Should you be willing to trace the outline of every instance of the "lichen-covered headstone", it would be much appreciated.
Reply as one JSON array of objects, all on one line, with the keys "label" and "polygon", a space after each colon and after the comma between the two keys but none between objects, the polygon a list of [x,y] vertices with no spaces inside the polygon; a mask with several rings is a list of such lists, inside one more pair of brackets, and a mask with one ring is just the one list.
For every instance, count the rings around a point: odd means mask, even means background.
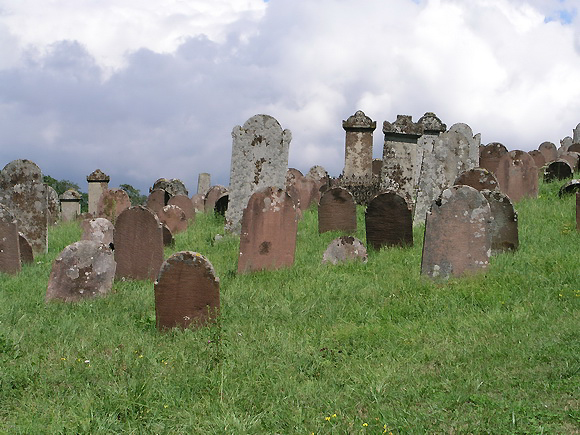
[{"label": "lichen-covered headstone", "polygon": [[105,244],[107,247],[114,241],[114,226],[108,219],[102,218],[95,218],[93,219],[86,219],[81,222],[81,228],[83,232],[81,236],[81,240],[90,240]]},{"label": "lichen-covered headstone", "polygon": [[292,198],[283,190],[272,186],[254,193],[251,197],[243,214],[240,241],[240,248],[238,260],[238,273],[244,273],[262,270],[274,270],[279,268],[293,266],[294,260],[296,243],[297,223],[296,210]]},{"label": "lichen-covered headstone", "polygon": [[229,191],[229,205],[226,214],[226,230],[233,233],[240,234],[242,215],[252,194],[260,190],[271,186],[284,190],[286,173],[288,166],[288,156],[291,134],[290,130],[283,130],[276,119],[268,115],[255,115],[246,121],[243,127],[237,126],[233,129],[232,134],[233,139]]},{"label": "lichen-covered headstone", "polygon": [[433,204],[427,216],[426,222],[421,269],[422,274],[434,278],[444,278],[455,277],[484,270],[488,267],[491,253],[491,233],[490,229],[491,215],[490,206],[482,193],[469,186],[454,186],[443,191],[440,197]]},{"label": "lichen-covered headstone", "polygon": [[168,226],[172,234],[176,234],[185,231],[187,228],[188,222],[184,212],[181,208],[175,205],[167,205],[157,213],[160,222]]},{"label": "lichen-covered headstone", "polygon": [[320,165],[316,165],[312,167],[311,167],[305,177],[310,178],[316,181],[321,181],[326,184],[328,182],[329,176],[328,172],[321,166]]},{"label": "lichen-covered headstone", "polygon": [[45,298],[47,302],[55,299],[67,302],[72,302],[87,298],[105,295],[111,290],[116,266],[113,254],[110,248],[98,242],[83,240],[69,245],[64,249],[53,263]]},{"label": "lichen-covered headstone", "polygon": [[16,219],[6,207],[0,205],[0,273],[17,274],[21,269],[21,258],[19,238],[18,225]]},{"label": "lichen-covered headstone", "polygon": [[526,152],[519,150],[514,150],[502,156],[499,162],[497,170],[495,174],[499,184],[501,191],[505,194],[515,203],[525,197],[534,198],[538,196],[538,170],[532,157]]},{"label": "lichen-covered headstone", "polygon": [[115,256],[117,263],[116,277],[143,280],[147,279],[155,280],[163,261],[163,240],[162,225],[154,212],[144,206],[132,206],[119,215],[115,227],[114,238]]},{"label": "lichen-covered headstone", "polygon": [[[414,186],[417,191],[421,172],[424,155],[432,152],[434,143],[438,136],[446,131],[447,127],[435,113],[431,112],[427,112],[416,122],[423,126],[423,135],[418,139],[417,159],[413,169],[413,174],[415,186]],[[413,198],[416,198],[416,192],[413,193]]]},{"label": "lichen-covered headstone", "polygon": [[558,150],[559,153],[568,151],[568,147],[573,144],[573,140],[572,137],[568,136],[567,136],[560,140],[560,147]]},{"label": "lichen-covered headstone", "polygon": [[34,255],[32,247],[24,235],[20,231],[18,234],[20,252],[20,256],[21,264],[32,264],[34,261]]},{"label": "lichen-covered headstone", "polygon": [[169,179],[161,178],[156,181],[152,187],[150,191],[157,190],[155,189],[160,189],[164,190],[168,192],[170,196],[183,195],[188,196],[189,194],[184,184],[181,180],[177,179]]},{"label": "lichen-covered headstone", "polygon": [[484,168],[496,175],[500,159],[504,155],[508,153],[507,148],[503,144],[496,142],[492,142],[481,148],[480,149],[480,160],[479,167]]},{"label": "lichen-covered headstone", "polygon": [[383,192],[374,197],[369,203],[365,214],[366,232],[367,245],[378,251],[383,247],[388,246],[413,246],[413,223],[411,206],[403,197],[393,192]]},{"label": "lichen-covered headstone", "polygon": [[481,136],[479,133],[474,135],[472,128],[468,124],[462,123],[456,123],[449,128],[449,132],[456,132],[464,135],[468,142],[468,148],[469,150],[467,154],[468,155],[466,165],[468,167],[474,168],[479,166],[480,149],[481,141]]},{"label": "lichen-covered headstone", "polygon": [[213,213],[215,210],[215,205],[217,200],[224,195],[228,193],[228,189],[225,187],[220,185],[216,185],[211,187],[205,196],[204,205],[204,209],[205,213]]},{"label": "lichen-covered headstone", "polygon": [[201,212],[205,212],[204,211],[205,196],[201,194],[196,194],[191,197],[191,200],[195,213]]},{"label": "lichen-covered headstone", "polygon": [[198,179],[197,194],[201,195],[205,195],[207,193],[211,186],[211,175],[208,173],[201,173],[198,175]]},{"label": "lichen-covered headstone", "polygon": [[565,160],[561,159],[557,159],[547,164],[544,168],[544,182],[550,182],[556,180],[563,180],[572,177],[573,171],[571,165]]},{"label": "lichen-covered headstone", "polygon": [[337,264],[352,261],[358,261],[366,263],[368,259],[367,251],[363,243],[357,238],[350,236],[341,236],[330,243],[323,255],[322,264],[329,263],[336,265]]},{"label": "lichen-covered headstone", "polygon": [[61,207],[61,216],[63,221],[66,222],[76,220],[81,213],[81,204],[82,197],[80,193],[73,189],[69,189],[62,194],[59,199]]},{"label": "lichen-covered headstone", "polygon": [[171,196],[168,192],[163,189],[153,189],[149,194],[146,203],[147,208],[148,208],[154,212],[157,213],[163,209],[167,205],[169,200],[170,200]]},{"label": "lichen-covered headstone", "polygon": [[162,330],[176,327],[185,328],[190,326],[199,327],[216,320],[219,314],[220,304],[219,277],[217,278],[213,267],[207,259],[197,252],[183,251],[174,254],[164,262],[154,285],[156,320],[157,329]]},{"label": "lichen-covered headstone", "polygon": [[46,185],[47,196],[48,218],[48,224],[52,226],[52,225],[56,225],[60,221],[61,217],[60,205],[59,196],[55,189],[48,185]]},{"label": "lichen-covered headstone", "polygon": [[122,212],[130,207],[131,203],[128,195],[123,189],[112,189],[105,191],[101,196],[97,208],[97,217],[103,217],[115,224],[117,218]]},{"label": "lichen-covered headstone", "polygon": [[43,181],[42,172],[36,164],[28,160],[14,160],[5,166],[0,173],[0,204],[4,205],[11,212],[18,224],[18,230],[24,234],[32,246],[35,253],[45,254],[48,250],[48,240],[47,236],[48,226],[48,199],[47,188]]},{"label": "lichen-covered headstone", "polygon": [[98,212],[98,206],[101,195],[108,190],[108,185],[111,178],[99,169],[97,169],[87,176],[88,190],[88,211],[93,217],[97,216]]},{"label": "lichen-covered headstone", "polygon": [[196,213],[194,205],[192,201],[188,196],[184,195],[177,195],[170,198],[167,205],[174,205],[179,207],[184,212],[186,219],[191,220],[195,220],[195,213]]},{"label": "lichen-covered headstone", "polygon": [[480,191],[485,189],[490,190],[500,189],[496,178],[494,174],[483,168],[474,168],[461,172],[455,180],[453,185],[468,185]]},{"label": "lichen-covered headstone", "polygon": [[323,233],[329,231],[334,231],[355,232],[357,227],[356,212],[356,205],[352,196],[346,189],[339,187],[335,187],[324,192],[321,197],[318,209],[318,225],[319,233]]},{"label": "lichen-covered headstone", "polygon": [[552,162],[558,158],[558,152],[556,147],[554,143],[550,142],[543,142],[539,147],[538,149],[543,156],[544,156],[546,164],[547,163]]},{"label": "lichen-covered headstone", "polygon": [[504,252],[509,252],[517,250],[519,246],[518,223],[518,217],[510,198],[499,191],[481,190],[481,192],[487,200],[490,207],[492,218],[490,229],[491,233],[491,242],[492,256]]},{"label": "lichen-covered headstone", "polygon": [[342,123],[343,128],[346,132],[345,147],[345,164],[343,172],[343,177],[372,178],[373,131],[376,129],[376,122],[359,110]]}]

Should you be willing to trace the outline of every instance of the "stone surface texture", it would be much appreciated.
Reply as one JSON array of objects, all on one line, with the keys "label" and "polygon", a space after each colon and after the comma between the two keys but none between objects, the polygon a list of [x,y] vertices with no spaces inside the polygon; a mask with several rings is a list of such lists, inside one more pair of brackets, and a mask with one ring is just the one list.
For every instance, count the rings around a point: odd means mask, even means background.
[{"label": "stone surface texture", "polygon": [[97,216],[98,210],[98,204],[101,196],[104,192],[108,190],[108,186],[110,179],[110,177],[102,172],[100,169],[96,169],[86,178],[88,183],[88,211],[92,216]]},{"label": "stone surface texture", "polygon": [[105,218],[115,224],[117,218],[122,212],[130,207],[131,203],[128,195],[123,189],[110,189],[103,193],[100,198],[97,209],[97,217]]},{"label": "stone surface texture", "polygon": [[513,205],[509,197],[499,191],[483,190],[481,192],[487,200],[491,210],[492,220],[490,227],[491,235],[491,242],[492,256],[504,252],[509,252],[517,250],[519,246],[518,217]]},{"label": "stone surface texture", "polygon": [[351,177],[372,178],[372,172],[373,136],[373,132],[376,128],[376,122],[359,110],[342,123],[343,128],[346,132],[345,145],[345,164],[343,172],[343,177]]},{"label": "stone surface texture", "polygon": [[536,198],[538,194],[538,170],[532,157],[526,152],[519,150],[514,150],[502,156],[499,162],[496,175],[501,191],[505,194],[515,203],[525,197],[532,198]]},{"label": "stone surface texture", "polygon": [[567,182],[563,185],[562,186],[559,191],[559,196],[561,197],[568,194],[572,194],[580,191],[580,179],[574,179]]},{"label": "stone surface texture", "polygon": [[114,226],[108,219],[102,218],[94,218],[92,219],[86,219],[81,222],[81,227],[82,231],[81,240],[89,240],[98,242],[109,246],[114,241]]},{"label": "stone surface texture", "polygon": [[342,236],[331,241],[323,255],[322,264],[330,263],[335,265],[352,261],[359,261],[363,263],[366,263],[368,259],[367,251],[363,243],[357,238],[350,236]]},{"label": "stone surface texture", "polygon": [[191,197],[191,200],[195,213],[202,212],[204,212],[205,195],[200,194],[196,194]]},{"label": "stone surface texture", "polygon": [[328,190],[323,193],[319,203],[318,212],[318,225],[319,233],[323,233],[329,231],[343,231],[348,233],[355,232],[357,227],[356,214],[356,205],[352,196],[345,188],[337,187]]},{"label": "stone surface texture", "polygon": [[456,132],[464,135],[468,142],[468,147],[469,149],[468,154],[469,166],[474,167],[479,167],[479,158],[480,154],[481,136],[479,133],[474,136],[472,129],[468,124],[462,123],[456,123],[449,128],[449,132]]},{"label": "stone surface texture", "polygon": [[180,208],[184,213],[187,220],[195,221],[195,215],[196,211],[194,205],[192,201],[188,196],[182,195],[177,195],[170,198],[167,205],[174,205]]},{"label": "stone surface texture", "polygon": [[571,178],[573,174],[573,170],[570,164],[566,160],[560,159],[552,161],[545,166],[543,174],[545,182],[550,182],[556,180],[563,180],[569,178]]},{"label": "stone surface texture", "polygon": [[460,173],[453,183],[453,185],[468,185],[480,191],[485,189],[490,190],[499,190],[499,185],[494,174],[483,168],[474,168]]},{"label": "stone surface texture", "polygon": [[580,143],[580,122],[573,130],[573,143]]},{"label": "stone surface texture", "polygon": [[48,185],[46,185],[47,196],[48,218],[48,223],[50,226],[58,224],[61,218],[60,203],[59,196],[55,189]]},{"label": "stone surface texture", "polygon": [[205,195],[207,193],[211,186],[211,175],[208,173],[201,173],[198,175],[198,179],[197,194]]},{"label": "stone surface texture", "polygon": [[546,164],[547,163],[552,162],[558,158],[558,151],[554,143],[550,142],[544,142],[539,146],[538,151],[544,156]]},{"label": "stone surface texture", "polygon": [[504,155],[508,153],[507,148],[502,144],[497,142],[493,142],[488,144],[480,149],[480,158],[479,167],[484,168],[496,175],[500,159]]},{"label": "stone surface texture", "polygon": [[18,225],[16,220],[8,208],[0,205],[0,273],[15,274],[20,273],[21,267],[21,258]]},{"label": "stone surface texture", "polygon": [[168,203],[171,197],[169,193],[163,189],[153,189],[149,194],[147,199],[146,206],[151,210],[156,213],[160,212]]},{"label": "stone surface texture", "polygon": [[169,229],[173,235],[183,232],[187,230],[188,222],[185,214],[181,208],[175,205],[167,205],[160,210],[157,215],[161,223],[165,224]]},{"label": "stone surface texture", "polygon": [[189,196],[189,194],[183,182],[179,179],[171,179],[159,178],[153,185],[150,191],[152,191],[156,189],[160,189],[164,190],[168,192],[170,196],[182,195]]},{"label": "stone surface texture", "polygon": [[576,152],[564,152],[559,155],[559,159],[565,160],[569,163],[571,167],[574,172],[578,171],[580,168],[580,153]]},{"label": "stone surface texture", "polygon": [[76,220],[81,213],[81,203],[82,197],[80,193],[75,190],[69,189],[63,193],[60,197],[61,217],[64,222]]},{"label": "stone surface texture", "polygon": [[34,261],[34,253],[32,247],[24,235],[19,231],[18,236],[20,252],[20,256],[21,264],[32,264]]},{"label": "stone surface texture", "polygon": [[538,150],[532,150],[527,153],[534,159],[535,164],[538,169],[543,168],[543,167],[546,163],[546,159],[543,153]]},{"label": "stone surface texture", "polygon": [[384,192],[374,197],[370,202],[365,213],[366,236],[367,244],[375,250],[379,250],[383,247],[398,246],[404,247],[413,245],[413,223],[412,210],[410,204],[401,196],[394,192]]},{"label": "stone surface texture", "polygon": [[213,213],[215,210],[215,205],[218,199],[224,195],[224,194],[228,194],[228,189],[225,187],[220,185],[216,185],[211,187],[205,197],[204,204],[204,209],[205,213]]}]

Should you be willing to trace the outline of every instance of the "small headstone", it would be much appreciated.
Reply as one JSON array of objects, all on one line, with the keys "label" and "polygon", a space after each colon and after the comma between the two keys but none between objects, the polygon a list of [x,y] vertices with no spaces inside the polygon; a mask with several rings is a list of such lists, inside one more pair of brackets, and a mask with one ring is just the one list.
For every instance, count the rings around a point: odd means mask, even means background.
[{"label": "small headstone", "polygon": [[341,123],[346,133],[345,146],[345,164],[343,172],[343,177],[372,178],[373,132],[376,128],[376,121],[374,121],[360,110]]},{"label": "small headstone", "polygon": [[115,225],[114,239],[115,255],[117,266],[116,277],[143,280],[148,279],[155,280],[162,263],[164,250],[162,226],[156,214],[146,207],[140,206],[133,206],[121,213]]},{"label": "small headstone", "polygon": [[356,206],[352,195],[345,188],[337,187],[328,190],[323,193],[318,208],[318,225],[319,233],[323,233],[327,231],[334,231],[355,232],[357,227]]},{"label": "small headstone", "polygon": [[283,190],[275,187],[270,187],[254,193],[251,197],[243,214],[238,263],[238,273],[244,273],[262,270],[274,270],[279,268],[292,266],[294,262],[297,226],[296,210],[293,202],[289,195]]},{"label": "small headstone", "polygon": [[61,218],[60,205],[59,196],[55,189],[48,185],[46,185],[47,196],[48,214],[48,224],[52,226],[58,224]]},{"label": "small headstone", "polygon": [[166,205],[162,210],[157,213],[160,222],[168,226],[172,234],[176,234],[185,231],[187,228],[188,222],[184,212],[178,206],[174,205]]},{"label": "small headstone", "polygon": [[367,250],[360,240],[351,236],[341,236],[330,243],[323,255],[322,264],[329,263],[336,265],[337,264],[352,261],[358,261],[366,263],[368,259]]},{"label": "small headstone", "polygon": [[413,245],[413,220],[411,207],[403,197],[393,192],[383,192],[372,199],[367,208],[365,215],[367,245],[378,251],[383,247],[396,246],[404,247]]},{"label": "small headstone", "polygon": [[76,220],[81,213],[81,203],[82,197],[80,193],[75,190],[70,189],[66,191],[59,197],[61,210],[61,217],[63,222],[67,222]]},{"label": "small headstone", "polygon": [[20,231],[18,234],[20,253],[21,264],[32,264],[34,261],[34,255],[32,247],[24,235]]},{"label": "small headstone", "polygon": [[467,185],[472,187],[479,191],[486,189],[489,190],[497,190],[499,187],[497,180],[494,174],[483,168],[473,168],[459,174],[459,175],[454,182],[453,185]]},{"label": "small headstone", "polygon": [[156,323],[159,331],[176,327],[185,328],[192,326],[199,327],[216,320],[219,314],[220,304],[219,277],[217,278],[213,267],[207,259],[197,252],[183,251],[174,254],[164,262],[154,285],[155,299]]},{"label": "small headstone", "polygon": [[89,240],[98,242],[108,246],[113,243],[114,235],[114,226],[108,219],[102,218],[95,218],[91,219],[86,219],[81,222],[81,228],[83,232],[80,240]]},{"label": "small headstone", "polygon": [[110,177],[102,172],[100,169],[97,169],[93,172],[86,178],[88,183],[88,211],[92,216],[97,216],[98,210],[98,206],[101,195],[108,190],[108,186],[110,179]]},{"label": "small headstone", "polygon": [[518,217],[510,198],[499,191],[483,190],[481,192],[488,202],[491,210],[492,220],[490,228],[491,232],[491,244],[492,256],[504,252],[509,252],[517,250],[519,246],[518,225]]},{"label": "small headstone", "polygon": [[211,186],[211,175],[208,173],[200,173],[198,176],[198,181],[197,194],[201,195],[205,195],[207,193]]},{"label": "small headstone", "polygon": [[559,191],[559,196],[561,197],[568,194],[572,194],[580,191],[580,179],[574,179],[569,181],[562,186]]},{"label": "small headstone", "polygon": [[201,212],[205,212],[204,211],[205,196],[201,194],[196,194],[191,197],[191,200],[195,213]]},{"label": "small headstone", "polygon": [[191,220],[195,220],[195,213],[196,213],[194,205],[192,201],[188,196],[182,195],[177,195],[170,198],[167,205],[174,205],[179,207],[185,213],[186,219]]},{"label": "small headstone", "polygon": [[171,197],[169,193],[163,189],[154,189],[149,193],[146,204],[147,208],[148,208],[154,212],[157,213],[163,209],[168,203]]},{"label": "small headstone", "polygon": [[226,193],[219,197],[215,204],[214,208],[214,212],[224,217],[226,213],[229,205],[229,195]]},{"label": "small headstone", "polygon": [[168,192],[170,196],[183,195],[188,196],[189,194],[184,184],[181,180],[177,179],[169,179],[161,178],[156,181],[150,190],[151,192],[156,189],[160,189],[164,190]]},{"label": "small headstone", "polygon": [[20,272],[21,268],[21,258],[19,238],[18,225],[15,218],[6,207],[0,205],[0,273],[16,274]]},{"label": "small headstone", "polygon": [[449,128],[449,132],[456,132],[461,134],[467,139],[468,145],[467,161],[464,163],[467,167],[472,168],[479,166],[479,148],[481,144],[481,134],[473,134],[473,130],[468,124],[462,123],[456,123]]},{"label": "small headstone", "polygon": [[538,150],[541,152],[545,159],[545,163],[548,163],[553,161],[557,159],[558,157],[558,151],[555,145],[551,142],[544,142],[539,146]]},{"label": "small headstone", "polygon": [[213,213],[215,210],[215,204],[218,199],[222,196],[228,193],[228,189],[220,185],[216,185],[211,187],[205,197],[204,208],[205,213]]},{"label": "small headstone", "polygon": [[443,191],[439,199],[434,202],[427,216],[426,223],[422,258],[421,273],[433,278],[447,278],[485,270],[488,266],[491,253],[491,233],[490,229],[491,213],[489,204],[482,193],[469,186],[454,186]]},{"label": "small headstone", "polygon": [[497,171],[500,159],[504,155],[508,153],[507,148],[503,144],[496,142],[492,142],[483,147],[480,151],[480,160],[479,167],[484,168],[491,172],[497,176]]},{"label": "small headstone", "polygon": [[105,295],[111,290],[115,273],[116,266],[113,253],[108,247],[98,242],[83,240],[67,246],[60,254],[53,264],[48,284],[45,301],[49,301],[57,299],[66,302],[72,302],[87,298]]},{"label": "small headstone", "polygon": [[544,168],[544,182],[550,182],[556,180],[563,180],[572,177],[573,173],[572,167],[570,165],[566,160],[559,159],[551,162],[547,164]]},{"label": "small headstone", "polygon": [[536,198],[538,194],[538,170],[532,157],[526,152],[519,150],[514,150],[502,156],[495,174],[499,184],[501,191],[505,194],[515,203],[525,197],[530,198]]},{"label": "small headstone", "polygon": [[110,189],[102,194],[97,207],[97,217],[103,217],[115,224],[117,218],[122,212],[130,207],[131,203],[127,193],[121,189]]},{"label": "small headstone", "polygon": [[308,172],[305,176],[312,179],[326,183],[329,178],[329,174],[322,166],[316,165],[312,167],[311,167]]},{"label": "small headstone", "polygon": [[546,159],[544,155],[538,150],[533,150],[528,152],[528,153],[534,160],[535,165],[538,169],[543,168],[543,167],[546,163]]}]

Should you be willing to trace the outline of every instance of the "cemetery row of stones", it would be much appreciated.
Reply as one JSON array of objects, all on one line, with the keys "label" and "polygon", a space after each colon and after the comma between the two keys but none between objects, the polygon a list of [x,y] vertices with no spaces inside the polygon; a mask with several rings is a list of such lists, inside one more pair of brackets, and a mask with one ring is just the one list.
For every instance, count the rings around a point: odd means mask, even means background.
[{"label": "cemetery row of stones", "polygon": [[[428,113],[415,124],[409,116],[399,116],[393,124],[384,123],[385,143],[382,164],[372,160],[372,132],[377,124],[360,111],[342,123],[346,133],[345,168],[341,177],[332,180],[322,167],[313,167],[306,176],[287,165],[291,133],[269,115],[256,115],[233,131],[232,161],[229,188],[210,186],[209,174],[200,174],[197,194],[190,199],[184,185],[178,180],[157,180],[150,192],[146,206],[131,207],[126,192],[108,188],[109,178],[98,169],[86,178],[89,184],[89,217],[102,216],[83,221],[83,240],[67,247],[54,263],[46,294],[47,299],[71,300],[107,293],[114,279],[155,279],[156,310],[159,327],[186,326],[192,322],[203,324],[219,311],[219,280],[207,259],[195,252],[179,252],[163,262],[163,245],[171,242],[173,234],[185,230],[197,212],[215,210],[225,214],[227,231],[240,234],[238,273],[292,266],[294,261],[297,223],[303,212],[313,203],[318,203],[319,232],[335,230],[351,233],[356,230],[356,203],[366,205],[366,244],[377,250],[385,246],[409,246],[413,244],[412,223],[426,223],[421,272],[430,277],[456,276],[488,268],[490,255],[518,248],[517,216],[512,201],[537,196],[539,164],[531,155],[522,151],[509,151],[496,142],[481,148],[479,139],[466,124],[456,124],[449,131],[434,114]],[[3,236],[0,263],[3,271],[15,273],[19,270],[27,241],[34,252],[46,252],[46,228],[56,212],[49,206],[51,195],[42,180],[40,169],[31,161],[19,160],[7,165],[1,173],[0,198]],[[547,180],[568,176],[578,164],[578,154],[570,150],[576,143],[562,143],[569,151],[560,151],[544,143],[538,151],[543,156],[542,171]],[[336,262],[351,258],[366,260],[366,249],[359,240],[346,236],[333,241],[324,254],[324,261]],[[65,220],[80,214],[79,195],[66,191],[60,198],[60,209]],[[572,170],[552,169],[552,163],[564,161],[561,156],[576,157],[575,162],[566,163]],[[565,190],[574,190],[578,184],[573,182]]]}]

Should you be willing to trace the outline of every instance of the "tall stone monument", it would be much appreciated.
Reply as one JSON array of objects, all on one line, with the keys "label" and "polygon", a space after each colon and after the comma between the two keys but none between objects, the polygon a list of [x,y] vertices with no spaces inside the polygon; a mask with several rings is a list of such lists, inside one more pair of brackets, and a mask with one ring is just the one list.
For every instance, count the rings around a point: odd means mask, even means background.
[{"label": "tall stone monument", "polygon": [[211,175],[208,173],[201,173],[198,175],[198,179],[197,194],[200,194],[204,195],[207,193],[211,186]]},{"label": "tall stone monument", "polygon": [[98,204],[101,196],[104,192],[108,190],[108,184],[110,180],[110,177],[102,172],[99,168],[94,171],[87,177],[88,187],[88,212],[92,215],[96,217],[98,212]]},{"label": "tall stone monument", "polygon": [[342,123],[342,127],[346,131],[345,148],[345,164],[343,172],[343,177],[372,178],[373,132],[376,128],[376,121],[374,121],[363,112],[359,110]]}]

